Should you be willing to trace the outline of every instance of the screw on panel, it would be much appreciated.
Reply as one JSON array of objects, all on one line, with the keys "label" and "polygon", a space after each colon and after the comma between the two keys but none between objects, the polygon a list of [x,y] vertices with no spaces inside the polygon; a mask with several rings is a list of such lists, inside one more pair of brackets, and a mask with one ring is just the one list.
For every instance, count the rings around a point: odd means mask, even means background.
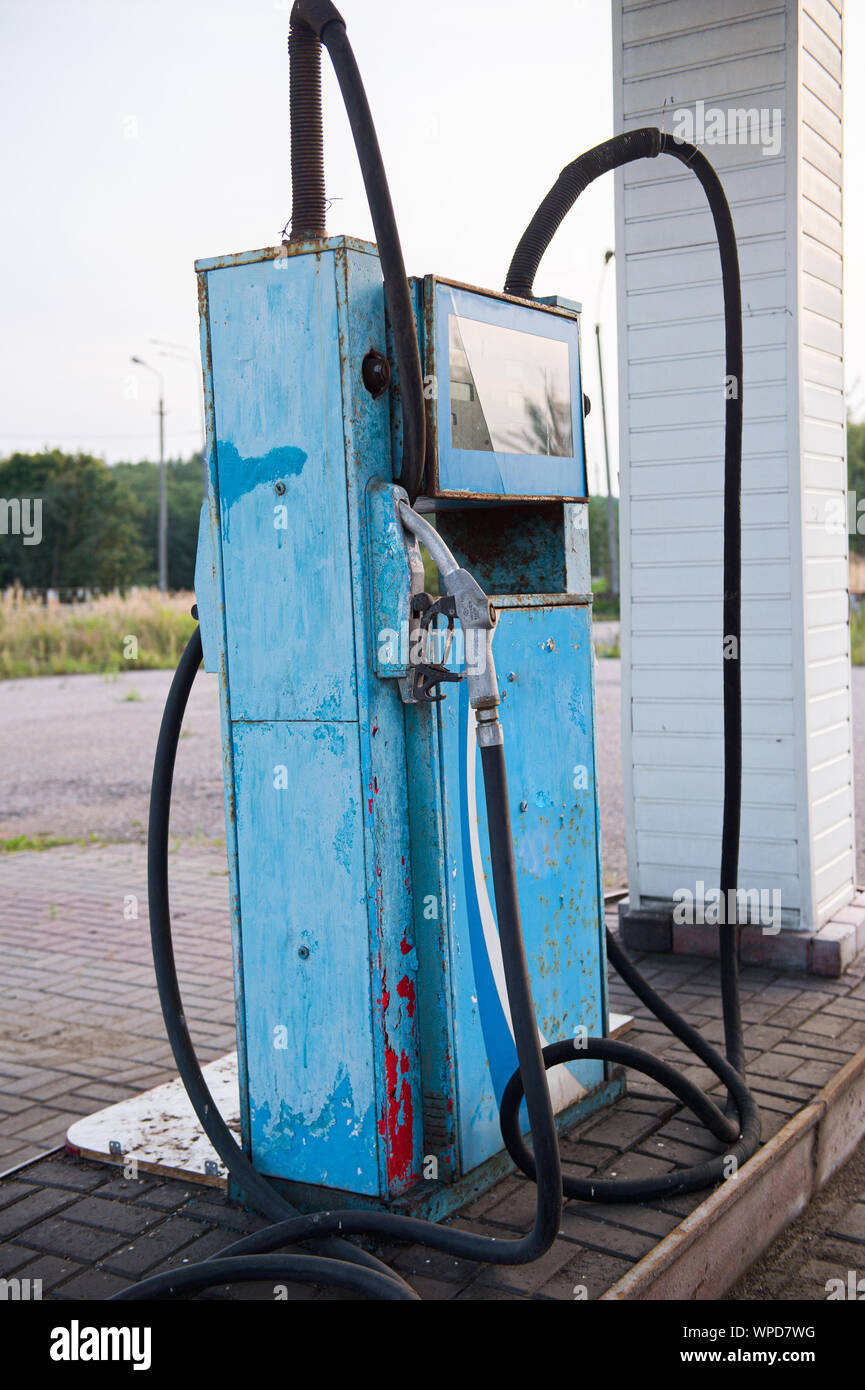
[{"label": "screw on panel", "polygon": [[310,954],[309,948],[306,946],[302,946],[298,948],[298,956],[302,959],[307,959]]},{"label": "screw on panel", "polygon": [[520,803],[519,808],[521,812],[526,812],[528,804],[527,801],[523,800]]},{"label": "screw on panel", "polygon": [[278,495],[283,495],[286,490],[286,485],[284,481],[280,480],[275,483],[275,490]]}]

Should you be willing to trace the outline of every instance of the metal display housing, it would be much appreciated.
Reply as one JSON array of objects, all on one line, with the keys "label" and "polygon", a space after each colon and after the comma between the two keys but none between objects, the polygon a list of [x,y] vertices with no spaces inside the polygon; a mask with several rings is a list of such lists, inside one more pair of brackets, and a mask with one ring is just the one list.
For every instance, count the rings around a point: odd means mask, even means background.
[{"label": "metal display housing", "polygon": [[[427,450],[426,495],[434,498],[485,501],[586,500],[588,495],[584,437],[584,404],[581,375],[579,306],[561,301],[529,301],[429,274],[411,281],[415,292],[427,402]],[[446,368],[447,317],[450,312],[464,314],[481,322],[568,343],[570,359],[572,458],[560,459],[501,451],[485,453],[453,447],[445,414],[450,411],[450,378]]]}]

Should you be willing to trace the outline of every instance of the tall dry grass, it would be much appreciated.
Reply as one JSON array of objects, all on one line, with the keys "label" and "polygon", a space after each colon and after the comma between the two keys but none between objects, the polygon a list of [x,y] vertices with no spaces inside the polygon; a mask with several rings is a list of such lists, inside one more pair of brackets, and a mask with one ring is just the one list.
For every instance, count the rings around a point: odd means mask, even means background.
[{"label": "tall dry grass", "polygon": [[[20,589],[9,589],[0,595],[0,679],[62,674],[109,673],[139,669],[174,668],[195,624],[190,612],[195,596],[191,593],[161,594],[156,588],[136,590],[124,596],[115,593],[72,604],[26,597]],[[132,650],[131,638],[137,642],[137,657],[132,659],[124,653]]]}]

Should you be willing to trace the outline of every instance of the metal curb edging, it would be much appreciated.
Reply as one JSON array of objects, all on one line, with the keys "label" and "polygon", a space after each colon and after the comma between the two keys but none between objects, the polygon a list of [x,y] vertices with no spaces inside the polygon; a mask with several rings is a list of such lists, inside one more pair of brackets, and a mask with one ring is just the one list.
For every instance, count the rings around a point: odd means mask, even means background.
[{"label": "metal curb edging", "polygon": [[795,1115],[739,1171],[737,1178],[726,1181],[600,1297],[604,1300],[719,1300],[800,1213],[847,1158],[865,1133],[865,1049],[864,1045],[800,1112]]}]

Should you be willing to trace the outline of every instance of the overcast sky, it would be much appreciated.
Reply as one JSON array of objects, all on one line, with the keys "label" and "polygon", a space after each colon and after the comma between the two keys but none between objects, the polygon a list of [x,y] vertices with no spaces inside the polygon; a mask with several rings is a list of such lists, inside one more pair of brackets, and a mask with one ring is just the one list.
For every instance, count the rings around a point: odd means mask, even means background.
[{"label": "overcast sky", "polygon": [[[155,380],[128,363],[132,353],[147,359],[166,374],[167,452],[186,456],[200,438],[197,367],[160,356],[152,338],[198,350],[194,258],[277,243],[290,211],[286,34],[289,0],[0,0],[4,62],[0,104],[3,213],[0,219],[0,454],[52,446],[90,451],[111,460],[156,456]],[[538,202],[565,163],[612,133],[610,0],[436,0],[343,0],[344,13],[376,120],[410,273],[435,273],[500,289],[512,250]],[[604,178],[590,188],[545,257],[536,287],[583,301],[586,388],[598,399],[593,337],[604,252],[613,242],[613,182]],[[342,104],[325,57],[326,165],[330,231],[372,238],[371,226]],[[865,101],[862,82],[850,81],[846,89],[845,237],[848,247],[865,245],[862,141]],[[860,256],[846,262],[847,387],[857,414],[865,413],[865,267]],[[865,4],[847,5],[845,68],[861,72],[865,53]],[[614,285],[608,273],[600,302],[609,348],[608,378],[614,390]],[[600,462],[599,411],[590,418],[589,453],[595,479]]]}]

